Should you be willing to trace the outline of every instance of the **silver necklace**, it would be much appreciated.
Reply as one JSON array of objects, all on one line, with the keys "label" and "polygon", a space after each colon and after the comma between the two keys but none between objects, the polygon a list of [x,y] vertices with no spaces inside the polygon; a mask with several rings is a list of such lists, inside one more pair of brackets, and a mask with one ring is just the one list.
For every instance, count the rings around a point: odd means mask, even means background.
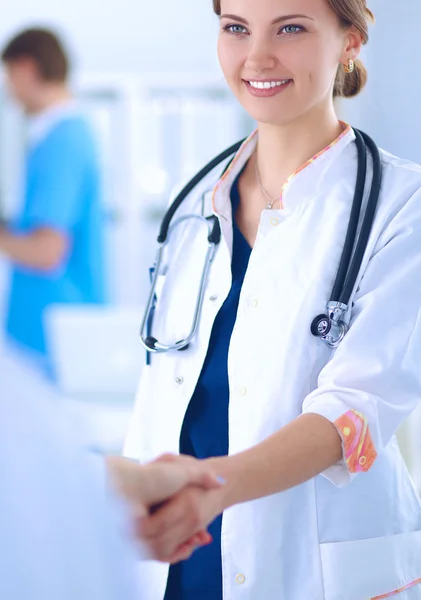
[{"label": "silver necklace", "polygon": [[255,169],[257,181],[261,192],[266,199],[267,201],[266,209],[268,210],[272,210],[275,203],[279,200],[279,196],[272,198],[268,192],[267,192],[262,183],[258,167],[257,158],[256,156],[255,161]]}]

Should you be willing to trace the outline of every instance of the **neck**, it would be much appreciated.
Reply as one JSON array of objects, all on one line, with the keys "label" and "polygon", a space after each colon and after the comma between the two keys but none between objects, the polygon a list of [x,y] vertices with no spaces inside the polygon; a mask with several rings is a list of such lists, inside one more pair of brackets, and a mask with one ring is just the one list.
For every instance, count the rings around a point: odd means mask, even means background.
[{"label": "neck", "polygon": [[30,107],[27,107],[28,114],[32,115],[36,115],[70,100],[72,96],[67,86],[63,84],[51,84],[40,90]]},{"label": "neck", "polygon": [[262,183],[270,196],[275,197],[279,194],[287,178],[315,155],[337,138],[343,130],[332,107],[328,110],[316,110],[300,119],[282,126],[277,126],[266,124],[259,124],[258,130],[259,134],[256,159]]}]

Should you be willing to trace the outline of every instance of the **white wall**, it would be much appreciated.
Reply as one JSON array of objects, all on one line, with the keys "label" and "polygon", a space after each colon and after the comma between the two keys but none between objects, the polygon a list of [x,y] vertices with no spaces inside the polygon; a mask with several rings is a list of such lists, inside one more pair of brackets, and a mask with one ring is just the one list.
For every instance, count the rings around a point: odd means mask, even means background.
[{"label": "white wall", "polygon": [[65,32],[78,60],[78,66],[84,71],[149,71],[215,71],[217,67],[215,52],[215,34],[217,21],[212,12],[212,0],[74,0],[61,2],[56,0],[15,0],[4,5],[0,21],[0,42],[26,24],[37,23],[58,26]]},{"label": "white wall", "polygon": [[371,38],[365,53],[365,62],[369,72],[369,81],[367,89],[360,98],[346,102],[346,118],[353,124],[362,128],[372,135],[378,144],[387,150],[402,157],[411,159],[421,163],[421,75],[419,67],[420,55],[419,49],[421,26],[421,0],[404,0],[400,2],[393,0],[370,0],[368,4],[376,16],[376,23],[371,30]]}]

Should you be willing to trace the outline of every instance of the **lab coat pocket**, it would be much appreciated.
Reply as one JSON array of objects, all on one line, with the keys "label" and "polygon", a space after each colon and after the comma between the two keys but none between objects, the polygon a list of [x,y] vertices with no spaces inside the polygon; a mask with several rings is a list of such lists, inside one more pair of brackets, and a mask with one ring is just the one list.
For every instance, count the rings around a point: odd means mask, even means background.
[{"label": "lab coat pocket", "polygon": [[325,596],[324,600],[379,600],[396,597],[396,600],[421,600],[421,531],[400,534],[371,539],[347,542],[320,544]]}]

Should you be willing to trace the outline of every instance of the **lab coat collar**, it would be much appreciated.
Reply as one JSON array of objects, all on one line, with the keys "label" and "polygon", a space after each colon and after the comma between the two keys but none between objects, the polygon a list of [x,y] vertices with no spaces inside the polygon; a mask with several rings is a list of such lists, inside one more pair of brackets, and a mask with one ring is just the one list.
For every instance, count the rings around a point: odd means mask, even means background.
[{"label": "lab coat collar", "polygon": [[44,139],[57,123],[77,113],[77,106],[75,100],[69,99],[52,106],[35,115],[30,117],[28,124],[28,142],[30,146],[36,146]]},{"label": "lab coat collar", "polygon": [[[344,131],[334,142],[311,159],[290,176],[284,185],[281,193],[282,205],[285,210],[292,210],[300,204],[317,195],[323,183],[325,175],[344,150],[355,140],[355,133],[349,125],[344,124]],[[218,181],[213,193],[213,209],[217,215],[229,221],[230,209],[229,192],[235,180],[256,149],[258,138],[258,133],[256,129],[242,145],[229,168],[222,178]]]}]

